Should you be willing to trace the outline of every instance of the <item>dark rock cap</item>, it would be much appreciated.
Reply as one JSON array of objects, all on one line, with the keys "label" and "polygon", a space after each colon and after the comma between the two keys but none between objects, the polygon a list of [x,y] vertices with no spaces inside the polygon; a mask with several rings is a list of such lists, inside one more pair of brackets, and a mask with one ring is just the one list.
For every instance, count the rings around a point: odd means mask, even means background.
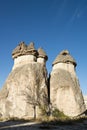
[{"label": "dark rock cap", "polygon": [[33,55],[37,57],[38,53],[34,46],[34,42],[29,42],[31,43],[27,46],[27,50],[26,54],[28,54]]},{"label": "dark rock cap", "polygon": [[38,57],[41,57],[47,60],[48,60],[48,57],[45,51],[41,48],[39,48],[38,51]]},{"label": "dark rock cap", "polygon": [[14,58],[18,58],[17,57],[22,55],[24,50],[26,50],[27,46],[26,46],[25,42],[21,41],[23,42],[20,42],[16,48],[12,51],[12,56],[13,60]]},{"label": "dark rock cap", "polygon": [[14,59],[20,56],[25,55],[33,55],[37,56],[38,54],[37,50],[34,48],[34,43],[32,41],[28,46],[24,43],[26,42],[20,42],[18,46],[12,51],[12,58]]},{"label": "dark rock cap", "polygon": [[27,47],[28,50],[36,50],[34,46],[34,42],[30,42],[30,43]]},{"label": "dark rock cap", "polygon": [[60,53],[56,58],[52,64],[53,65],[57,64],[58,63],[71,63],[76,67],[77,64],[75,60],[70,54],[68,50],[64,50],[60,52]]}]

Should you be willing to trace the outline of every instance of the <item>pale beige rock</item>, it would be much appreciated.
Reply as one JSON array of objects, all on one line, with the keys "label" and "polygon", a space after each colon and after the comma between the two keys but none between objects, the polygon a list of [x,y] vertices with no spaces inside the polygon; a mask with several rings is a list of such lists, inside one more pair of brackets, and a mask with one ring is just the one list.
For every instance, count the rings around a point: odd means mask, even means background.
[{"label": "pale beige rock", "polygon": [[38,59],[37,57],[37,62],[40,63],[45,64],[46,62],[47,61],[43,58],[39,57]]},{"label": "pale beige rock", "polygon": [[31,63],[36,62],[37,58],[36,60],[36,56],[32,55],[22,55],[24,56],[20,56],[14,59],[14,65],[12,69],[16,69],[14,68],[19,67],[20,67],[20,66],[33,62]]},{"label": "pale beige rock", "polygon": [[48,105],[47,88],[47,72],[45,64],[46,62],[43,57],[43,64],[38,62],[37,61],[37,52],[34,48],[34,44],[32,43],[28,46],[23,42],[19,44],[16,49],[13,50],[12,55],[12,56],[14,60],[14,64],[11,72],[7,78],[7,79],[1,91],[0,92],[0,116],[5,119],[8,118],[31,118],[40,117],[42,113],[42,106],[43,108]]},{"label": "pale beige rock", "polygon": [[51,92],[50,94],[51,98],[51,102],[54,109],[56,108],[63,112],[64,114],[68,116],[73,117],[77,116],[81,114],[86,110],[83,97],[80,87],[78,79],[76,75],[75,68],[76,64],[72,57],[70,55],[68,51],[68,53],[64,53],[64,50],[63,53],[60,53],[61,56],[58,56],[56,60],[53,62],[53,66],[52,71],[50,75],[50,86]]},{"label": "pale beige rock", "polygon": [[45,65],[47,60],[48,60],[48,57],[45,51],[41,48],[40,49],[39,47],[38,52],[37,62]]},{"label": "pale beige rock", "polygon": [[[37,107],[40,104],[44,104],[44,101],[47,100],[46,93],[47,95],[47,74],[46,69],[42,64],[36,63],[31,63],[29,64],[23,65],[12,70],[12,71],[8,77],[2,89],[2,91],[3,93],[0,93],[0,113],[1,113],[3,117],[13,117],[22,118],[26,116],[30,117],[29,118],[34,116],[34,105],[33,105],[35,102]],[[6,91],[4,92],[4,90],[6,87]],[[7,91],[9,93],[6,95]],[[3,95],[1,94],[6,93]],[[38,113],[37,111],[36,113]]]},{"label": "pale beige rock", "polygon": [[84,100],[86,107],[86,111],[87,109],[87,96],[84,96]]},{"label": "pale beige rock", "polygon": [[69,72],[69,74],[70,72],[72,76],[76,76],[76,74],[75,69],[73,64],[60,63],[56,64],[55,64],[52,69],[52,70],[56,71],[56,69],[63,69]]},{"label": "pale beige rock", "polygon": [[48,57],[45,51],[41,48],[39,48],[38,51],[38,58],[44,58],[47,62],[48,58]]},{"label": "pale beige rock", "polygon": [[28,46],[24,43],[26,42],[20,42],[18,46],[12,51],[12,58],[14,59],[21,56],[26,55],[32,55],[37,56],[38,54],[37,50],[34,48],[34,43],[32,41]]}]

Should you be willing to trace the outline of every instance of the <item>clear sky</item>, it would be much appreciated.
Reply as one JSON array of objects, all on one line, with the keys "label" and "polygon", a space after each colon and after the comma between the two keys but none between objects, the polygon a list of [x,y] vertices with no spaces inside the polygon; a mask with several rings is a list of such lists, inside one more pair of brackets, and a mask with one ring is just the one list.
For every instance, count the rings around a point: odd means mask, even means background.
[{"label": "clear sky", "polygon": [[13,64],[13,60],[11,56],[12,52],[13,49],[18,45],[20,41],[25,41],[26,44],[29,44],[32,40],[35,44],[35,48],[37,49],[41,47],[45,50],[49,58],[47,62],[47,66],[48,72],[51,72],[52,67],[52,63],[56,57],[62,50],[67,49],[69,50],[70,54],[74,57],[77,62],[76,72],[79,79],[80,84],[83,94],[87,95],[87,62],[86,58],[87,54],[87,0],[0,0],[0,87],[2,87],[8,75],[11,71]]}]

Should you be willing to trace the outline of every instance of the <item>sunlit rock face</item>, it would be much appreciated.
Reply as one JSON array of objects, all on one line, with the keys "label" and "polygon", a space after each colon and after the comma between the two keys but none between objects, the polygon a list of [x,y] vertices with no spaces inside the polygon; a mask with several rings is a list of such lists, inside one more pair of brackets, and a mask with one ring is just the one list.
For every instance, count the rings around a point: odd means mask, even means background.
[{"label": "sunlit rock face", "polygon": [[[86,107],[85,106],[83,97],[78,80],[75,69],[76,65],[77,65],[76,62],[67,50],[62,51],[57,57],[54,61],[52,65],[52,73],[51,71],[49,81],[47,75],[46,62],[48,58],[45,52],[41,47],[37,51],[34,47],[34,43],[32,42],[28,45],[27,45],[23,42],[21,42],[12,52],[12,57],[14,61],[13,65],[12,70],[8,76],[0,92],[0,118],[7,119],[17,118],[22,119],[42,117],[43,113],[44,110],[52,112],[53,110],[57,109],[61,111],[66,115],[72,117],[74,117],[80,115],[86,111]],[[51,101],[50,105],[47,103]],[[51,110],[51,105],[52,103],[52,108]]]},{"label": "sunlit rock face", "polygon": [[48,60],[48,58],[45,52],[42,48],[39,48],[38,51],[38,55],[39,53],[37,60],[37,62],[45,65],[47,60]]},{"label": "sunlit rock face", "polygon": [[75,69],[76,65],[76,64],[75,60],[71,57],[70,53],[66,50],[65,50],[61,52],[54,61],[53,64],[53,66],[52,71],[50,75],[50,88],[51,94],[50,92],[51,101],[53,109],[57,109],[56,108],[61,111],[66,115],[72,117],[73,117],[77,116],[81,114],[86,110],[83,97],[80,87],[78,79],[76,75]]},{"label": "sunlit rock face", "polygon": [[13,69],[14,69],[23,65],[25,65],[32,62],[32,63],[36,61],[36,57],[32,55],[24,55],[19,57],[18,57],[14,59],[14,64]]},{"label": "sunlit rock face", "polygon": [[[45,63],[38,63],[37,60],[38,52],[34,49],[34,45],[33,44],[29,46],[33,46],[31,47],[25,45],[25,43],[21,43],[15,50],[15,51],[13,50],[12,56],[14,60],[14,64],[11,72],[7,78],[3,87],[1,91],[0,92],[0,114],[1,118],[5,119],[8,118],[32,118],[36,116],[36,118],[41,116],[41,107],[43,107],[48,104],[46,104],[48,100],[47,99],[47,72],[45,64],[46,62],[45,60]],[[23,47],[24,45],[24,49]]]},{"label": "sunlit rock face", "polygon": [[84,96],[84,100],[86,107],[86,111],[87,109],[87,96]]}]

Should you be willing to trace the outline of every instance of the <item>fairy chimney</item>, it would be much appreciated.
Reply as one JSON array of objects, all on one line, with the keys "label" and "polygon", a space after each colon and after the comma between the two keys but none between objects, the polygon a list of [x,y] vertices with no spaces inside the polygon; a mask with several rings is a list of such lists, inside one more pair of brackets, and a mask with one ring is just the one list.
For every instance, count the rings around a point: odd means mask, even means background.
[{"label": "fairy chimney", "polygon": [[32,41],[28,46],[23,42],[21,42],[12,52],[12,57],[14,60],[14,64],[13,69],[20,66],[24,64],[27,64],[32,62],[36,62],[37,60],[37,51],[34,47],[34,43]]},{"label": "fairy chimney", "polygon": [[29,45],[27,45],[23,42],[21,42],[12,52],[12,57],[14,60],[14,64],[12,70],[8,76],[0,92],[0,117],[3,119],[13,119],[11,118],[27,119],[41,117],[42,117],[42,108],[45,108],[45,105],[47,108],[47,97],[47,71],[46,66],[37,62],[37,58],[38,54],[37,50],[34,47],[34,43],[31,42]]},{"label": "fairy chimney", "polygon": [[38,55],[37,62],[40,63],[45,64],[48,59],[48,57],[45,51],[41,48],[39,48],[38,51]]},{"label": "fairy chimney", "polygon": [[51,94],[50,92],[51,98],[51,102],[54,109],[57,109],[61,111],[66,115],[72,117],[74,117],[80,115],[86,110],[85,107],[82,93],[80,87],[78,79],[76,75],[76,73],[75,68],[77,64],[75,60],[70,54],[68,50],[63,50],[56,58],[53,63],[52,66],[53,66],[52,71],[50,75],[50,88]]}]

